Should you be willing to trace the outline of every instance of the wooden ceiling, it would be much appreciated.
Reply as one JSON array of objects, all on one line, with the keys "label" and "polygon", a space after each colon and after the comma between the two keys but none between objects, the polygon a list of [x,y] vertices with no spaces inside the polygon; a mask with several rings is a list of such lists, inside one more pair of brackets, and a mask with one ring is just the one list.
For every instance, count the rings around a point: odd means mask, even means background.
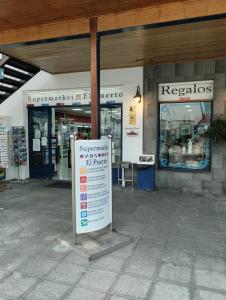
[{"label": "wooden ceiling", "polygon": [[[104,69],[128,67],[141,66],[147,64],[171,63],[209,59],[226,58],[226,19],[219,19],[221,20],[208,21],[197,23],[192,23],[185,25],[178,25],[153,29],[146,29],[108,35],[101,37],[101,68]],[[71,72],[86,71],[90,69],[90,43],[88,38],[28,46],[2,48],[2,52],[6,54],[39,67],[52,73],[64,73]]]},{"label": "wooden ceiling", "polygon": [[106,14],[117,13],[153,5],[169,2],[176,2],[179,0],[108,0],[110,1],[102,0],[37,0],[33,1],[29,0],[0,0],[0,31],[9,30],[15,28],[19,28],[50,23],[66,21],[79,18],[88,18],[94,16],[100,16]]}]

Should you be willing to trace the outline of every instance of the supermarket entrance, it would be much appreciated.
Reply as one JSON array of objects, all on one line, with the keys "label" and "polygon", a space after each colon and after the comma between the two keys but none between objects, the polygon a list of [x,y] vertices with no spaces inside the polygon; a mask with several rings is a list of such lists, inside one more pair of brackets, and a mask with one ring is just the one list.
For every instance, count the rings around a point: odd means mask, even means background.
[{"label": "supermarket entrance", "polygon": [[[79,106],[63,106],[49,107],[45,106],[28,108],[29,138],[29,160],[30,178],[48,178],[56,180],[71,180],[71,160],[70,137],[71,134],[76,135],[78,139],[91,139],[91,108],[87,105]],[[101,105],[100,116],[100,130],[101,138],[106,138],[109,133],[112,135],[112,162],[116,163],[121,160],[122,146],[122,104],[107,104],[105,105]]]}]

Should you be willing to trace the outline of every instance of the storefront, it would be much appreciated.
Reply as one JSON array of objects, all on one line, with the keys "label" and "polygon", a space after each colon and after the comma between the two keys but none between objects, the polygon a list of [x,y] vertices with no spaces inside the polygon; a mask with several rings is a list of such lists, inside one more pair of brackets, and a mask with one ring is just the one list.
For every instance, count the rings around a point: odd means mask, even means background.
[{"label": "storefront", "polygon": [[[29,156],[29,172],[31,178],[50,178],[64,180],[71,180],[70,135],[76,135],[80,139],[91,139],[91,106],[90,108],[91,97],[89,88],[83,89],[52,90],[42,91],[24,91],[24,102],[28,109],[28,134]],[[116,168],[118,162],[125,160],[137,163],[140,155],[142,154],[142,103],[138,103],[133,97],[136,91],[137,85],[124,86],[102,87],[101,90],[100,100],[101,104],[100,109],[100,137],[103,139],[110,135],[112,136],[112,161]]]},{"label": "storefront", "polygon": [[214,61],[216,60],[209,61],[148,66],[144,67],[144,153],[152,153],[156,154],[156,184],[158,189],[165,189],[200,193],[204,192],[218,194],[226,193],[226,168],[225,143],[211,143],[209,139],[205,137],[205,132],[211,124],[212,119],[221,118],[225,118],[226,108],[225,101],[226,97],[226,85],[225,76],[226,72],[224,60]]},{"label": "storefront", "polygon": [[[91,139],[91,121],[90,92],[88,88],[86,89],[78,89],[39,91],[28,91],[24,92],[24,100],[28,108],[28,125],[29,147],[29,169],[31,178],[50,178],[64,180],[71,180],[71,161],[70,136],[75,135],[80,139]],[[116,163],[122,160],[122,108],[123,96],[122,87],[115,87],[101,88],[100,130],[100,134],[101,138],[106,138],[110,133],[112,137],[112,162]]]},{"label": "storefront", "polygon": [[[34,177],[41,177],[59,179],[70,178],[70,170],[68,170],[68,160],[69,156],[68,143],[68,131],[74,131],[74,128],[83,135],[89,136],[90,126],[90,73],[86,72],[53,75],[43,71],[41,71],[30,81],[1,104],[0,117],[0,122],[6,118],[9,120],[9,131],[11,132],[13,126],[19,126],[23,127],[26,133],[26,139],[25,143],[27,151],[27,161],[22,161],[19,172],[20,179],[24,179]],[[140,104],[133,99],[139,84],[142,95],[143,87],[143,68],[138,68],[129,68],[101,71],[101,134],[103,135],[107,128],[114,128],[114,159],[116,163],[119,159],[133,162],[137,162],[140,154],[142,154],[143,140],[143,98]],[[18,169],[9,157],[9,163],[6,173],[6,179],[18,179]],[[56,137],[58,140],[59,130],[64,141],[56,148]],[[61,158],[61,151],[66,157],[62,157],[64,161],[62,169],[58,163]]]},{"label": "storefront", "polygon": [[[209,61],[149,66],[140,68],[102,71],[101,126],[101,136],[105,135],[107,130],[114,128],[114,156],[114,162],[121,160],[137,163],[141,154],[154,154],[156,158],[156,188],[161,189],[170,189],[200,193],[207,192],[222,194],[226,192],[226,165],[225,144],[211,144],[209,140],[204,137],[203,133],[210,126],[212,118],[225,117],[226,111],[226,68],[221,68],[226,64],[225,60],[217,61]],[[90,105],[89,88],[80,88],[89,84],[89,72],[52,77],[41,72],[30,86],[24,88],[20,95],[13,95],[7,106],[3,103],[0,117],[10,117],[12,126],[24,126],[27,132],[28,166],[21,166],[21,178],[38,177],[49,177],[57,179],[66,179],[71,177],[65,167],[60,172],[59,160],[64,159],[64,166],[69,167],[69,142],[68,137],[75,127],[78,132],[84,132],[88,137],[90,128]],[[141,88],[142,99],[139,104],[133,100],[138,84]],[[17,170],[13,173],[10,166],[6,173],[8,179],[17,178]],[[43,81],[41,86],[36,83]],[[72,88],[75,81],[77,85]]]},{"label": "storefront", "polygon": [[158,165],[159,169],[190,171],[210,171],[211,155],[211,147],[209,139],[205,137],[205,133],[208,129],[211,123],[212,115],[212,106],[214,86],[214,81],[197,81],[193,82],[167,83],[159,84],[158,90],[159,90],[159,107],[158,154]]}]

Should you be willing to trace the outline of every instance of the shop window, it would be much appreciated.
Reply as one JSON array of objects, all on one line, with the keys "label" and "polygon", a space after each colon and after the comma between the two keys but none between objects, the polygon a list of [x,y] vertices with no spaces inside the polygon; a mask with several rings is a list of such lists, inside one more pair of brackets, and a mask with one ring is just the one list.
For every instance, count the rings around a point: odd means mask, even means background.
[{"label": "shop window", "polygon": [[170,103],[160,103],[159,138],[159,168],[169,169],[210,170],[210,141],[204,137],[204,133],[209,127],[211,122],[212,108],[211,102],[205,102]]}]

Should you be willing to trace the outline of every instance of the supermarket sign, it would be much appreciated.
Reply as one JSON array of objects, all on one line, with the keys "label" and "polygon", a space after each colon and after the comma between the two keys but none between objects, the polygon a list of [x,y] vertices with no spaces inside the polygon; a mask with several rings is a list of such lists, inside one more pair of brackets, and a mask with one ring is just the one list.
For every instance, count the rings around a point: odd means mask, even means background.
[{"label": "supermarket sign", "polygon": [[73,167],[74,168],[74,176],[72,184],[73,188],[73,198],[75,211],[73,214],[75,217],[73,224],[75,221],[76,234],[87,233],[100,230],[106,227],[112,223],[112,186],[111,163],[111,140],[76,140],[74,145],[74,156],[73,160],[75,163]]},{"label": "supermarket sign", "polygon": [[[76,89],[54,90],[30,91],[24,91],[24,99],[25,103],[28,107],[33,106],[37,107],[38,106],[68,106],[89,105],[91,102],[91,92],[90,88],[84,88],[80,89]],[[122,87],[120,86],[116,86],[112,87],[101,87],[100,92],[100,104],[107,104],[122,103],[123,98]]]},{"label": "supermarket sign", "polygon": [[158,93],[159,91],[159,101],[163,102],[166,101],[182,101],[180,102],[203,100],[201,101],[209,100],[213,100],[214,90],[214,82],[213,80],[209,80],[207,81],[201,81],[187,82],[167,83],[159,84]]}]

